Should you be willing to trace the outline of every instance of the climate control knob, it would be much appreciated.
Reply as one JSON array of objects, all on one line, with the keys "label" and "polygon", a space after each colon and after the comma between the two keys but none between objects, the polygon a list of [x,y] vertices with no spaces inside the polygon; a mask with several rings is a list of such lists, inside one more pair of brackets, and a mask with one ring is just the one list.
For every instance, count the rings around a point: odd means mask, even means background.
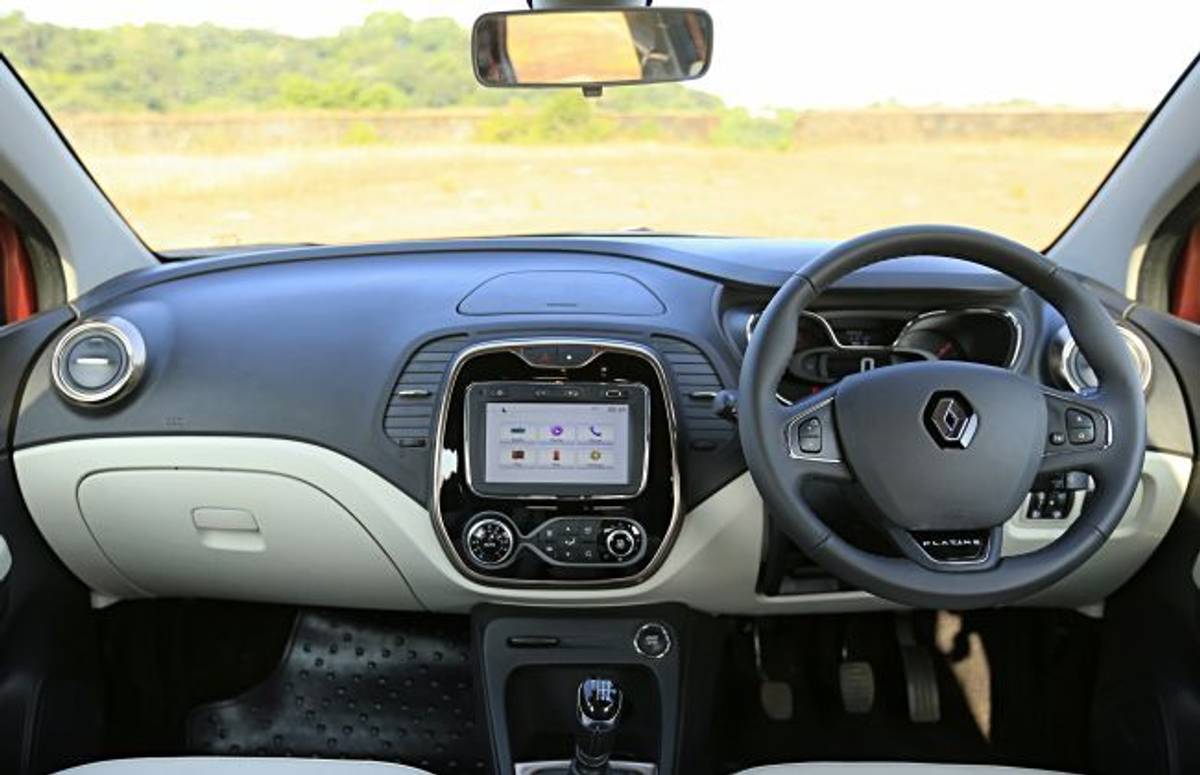
[{"label": "climate control knob", "polygon": [[516,546],[514,533],[506,517],[498,512],[485,512],[476,516],[467,530],[465,538],[465,547],[471,559],[478,565],[485,568],[493,568],[504,564],[513,556]]},{"label": "climate control knob", "polygon": [[630,557],[636,550],[636,539],[629,529],[619,528],[608,533],[605,540],[605,545],[609,553],[618,560],[624,560]]}]

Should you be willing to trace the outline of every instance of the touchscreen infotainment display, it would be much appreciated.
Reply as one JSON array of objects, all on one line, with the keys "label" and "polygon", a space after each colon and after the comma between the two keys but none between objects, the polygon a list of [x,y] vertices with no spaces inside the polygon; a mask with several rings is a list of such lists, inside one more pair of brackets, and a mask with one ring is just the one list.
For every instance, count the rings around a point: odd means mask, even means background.
[{"label": "touchscreen infotainment display", "polygon": [[592,496],[630,497],[639,493],[646,480],[648,394],[645,386],[625,383],[571,383],[567,385],[492,382],[472,384],[467,391],[468,483],[477,494],[492,496],[542,497],[549,496],[587,497]]},{"label": "touchscreen infotainment display", "polygon": [[486,410],[486,437],[485,480],[490,483],[519,483],[593,485],[629,485],[629,406],[620,404],[530,403],[488,403]]}]

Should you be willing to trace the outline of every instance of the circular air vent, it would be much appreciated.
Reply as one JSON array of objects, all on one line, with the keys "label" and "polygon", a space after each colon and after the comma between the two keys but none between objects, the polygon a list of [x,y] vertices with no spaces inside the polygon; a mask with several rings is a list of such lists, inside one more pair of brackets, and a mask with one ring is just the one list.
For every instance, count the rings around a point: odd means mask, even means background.
[{"label": "circular air vent", "polygon": [[[1051,359],[1054,367],[1060,378],[1075,392],[1081,393],[1097,387],[1096,375],[1077,346],[1076,342],[1064,325],[1056,334],[1051,353]],[[1139,335],[1124,325],[1118,325],[1118,330],[1138,371],[1143,391],[1148,390],[1152,376],[1152,363],[1150,354],[1146,345]]]},{"label": "circular air vent", "polygon": [[55,386],[64,397],[75,403],[93,405],[112,400],[129,391],[137,383],[145,364],[145,351],[143,339],[137,329],[129,322],[119,317],[108,317],[82,323],[69,330],[60,340],[55,349],[52,362],[52,376]]}]

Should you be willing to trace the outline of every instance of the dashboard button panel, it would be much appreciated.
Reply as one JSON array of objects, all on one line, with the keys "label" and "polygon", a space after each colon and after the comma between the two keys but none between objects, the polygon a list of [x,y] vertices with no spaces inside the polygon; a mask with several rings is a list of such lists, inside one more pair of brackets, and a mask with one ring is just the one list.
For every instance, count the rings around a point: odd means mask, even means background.
[{"label": "dashboard button panel", "polygon": [[549,520],[535,530],[527,541],[546,561],[553,565],[608,566],[623,566],[640,560],[645,550],[645,531],[638,521],[626,517],[604,518],[580,516],[563,516]]},{"label": "dashboard button panel", "polygon": [[480,568],[491,569],[502,567],[512,561],[521,549],[527,547],[545,563],[557,567],[572,566],[602,568],[607,567],[623,567],[641,561],[646,549],[646,530],[637,520],[627,517],[560,516],[548,520],[524,536],[515,530],[509,516],[497,511],[487,511],[476,515],[464,531],[463,544],[472,563]]}]

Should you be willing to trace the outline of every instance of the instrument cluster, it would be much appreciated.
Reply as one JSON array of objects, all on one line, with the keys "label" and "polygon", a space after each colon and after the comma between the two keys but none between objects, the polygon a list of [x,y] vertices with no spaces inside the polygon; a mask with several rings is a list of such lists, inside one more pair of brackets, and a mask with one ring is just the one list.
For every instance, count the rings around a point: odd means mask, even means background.
[{"label": "instrument cluster", "polygon": [[[1005,310],[990,308],[941,309],[918,312],[893,310],[824,310],[803,312],[798,325],[795,353],[787,374],[779,388],[780,397],[790,401],[814,393],[854,373],[923,360],[962,360],[1009,368],[1015,363],[1020,347],[1022,332],[1017,318]],[[759,315],[754,311],[745,318],[743,336],[746,343],[752,335]]]}]

